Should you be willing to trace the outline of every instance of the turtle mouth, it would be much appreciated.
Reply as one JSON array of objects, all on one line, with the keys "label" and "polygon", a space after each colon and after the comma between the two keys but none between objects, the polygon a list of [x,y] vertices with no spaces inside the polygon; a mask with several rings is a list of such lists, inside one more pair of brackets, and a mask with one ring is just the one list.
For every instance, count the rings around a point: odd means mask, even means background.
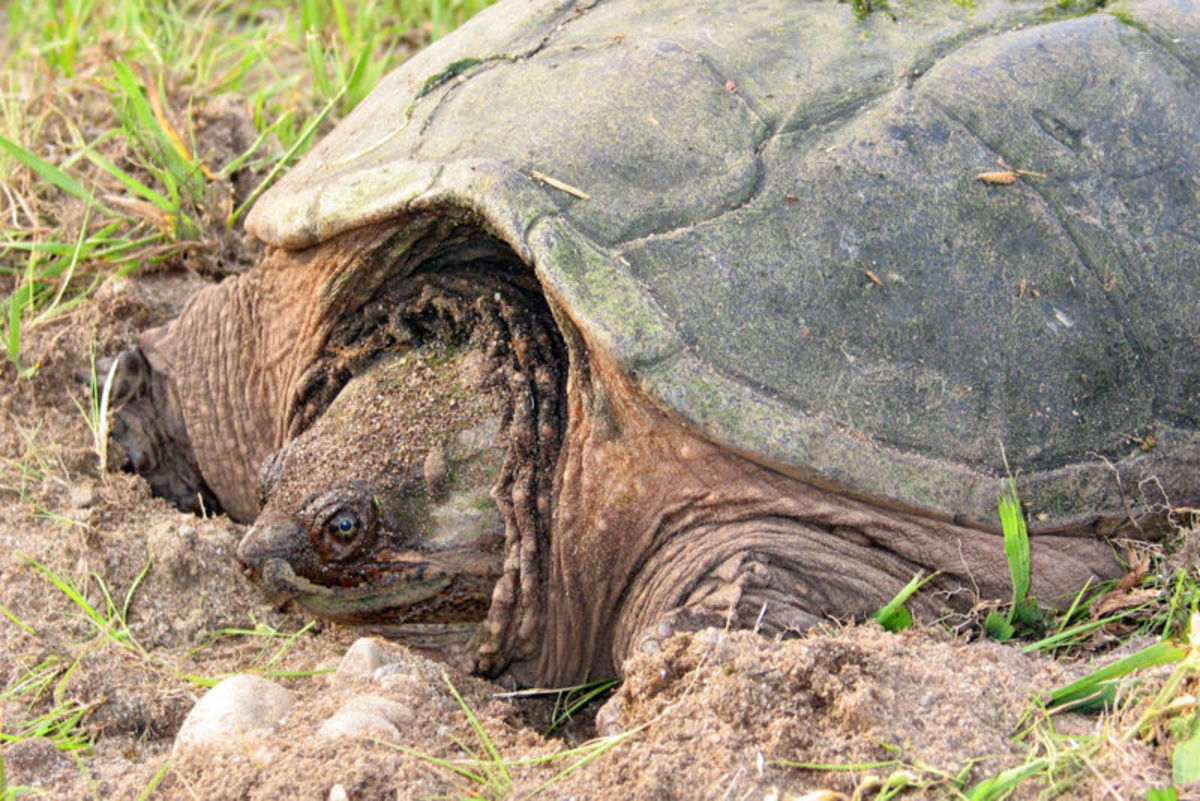
[{"label": "turtle mouth", "polygon": [[387,617],[390,610],[417,606],[446,591],[454,579],[448,572],[430,564],[418,554],[395,555],[395,559],[374,566],[360,565],[359,570],[366,579],[355,583],[320,583],[298,573],[294,566],[296,543],[302,539],[303,529],[295,519],[253,526],[238,548],[238,558],[247,577],[258,586],[270,603],[280,603],[292,599],[318,616],[332,620],[352,622]]},{"label": "turtle mouth", "polygon": [[427,578],[414,580],[409,576],[401,574],[394,581],[381,585],[378,581],[351,587],[321,585],[298,575],[284,557],[269,557],[248,571],[253,571],[259,585],[272,602],[292,600],[319,617],[337,622],[358,623],[382,620],[409,618],[426,603],[445,594],[453,583],[453,577],[439,572]]}]

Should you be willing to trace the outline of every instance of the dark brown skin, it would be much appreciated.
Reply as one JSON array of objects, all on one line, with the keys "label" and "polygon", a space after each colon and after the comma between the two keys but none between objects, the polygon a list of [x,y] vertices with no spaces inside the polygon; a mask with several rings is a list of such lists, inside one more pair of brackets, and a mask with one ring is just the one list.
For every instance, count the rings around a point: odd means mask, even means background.
[{"label": "dark brown skin", "polygon": [[[298,254],[277,252],[255,271],[201,293],[167,331],[150,332],[143,341],[150,381],[164,382],[156,404],[126,405],[127,429],[158,431],[183,454],[191,447],[198,470],[224,507],[241,519],[257,518],[238,552],[249,573],[276,598],[291,597],[324,617],[414,634],[414,626],[459,625],[436,649],[446,658],[523,685],[561,686],[618,672],[626,656],[678,630],[729,624],[775,633],[802,629],[826,618],[865,616],[885,603],[921,569],[943,571],[914,605],[926,613],[969,606],[976,597],[1005,598],[1010,592],[1001,536],[816,488],[714,445],[657,405],[551,297],[545,299],[512,255],[471,226],[416,218],[363,229]],[[1109,547],[1090,536],[1034,536],[1034,594],[1047,599],[1119,572]],[[432,512],[446,500],[446,477],[463,471],[478,466],[465,491],[491,485],[497,525],[461,527],[458,535],[435,534]],[[472,464],[447,444],[491,414],[496,418],[494,443]],[[468,410],[461,389],[473,362],[483,406]],[[440,340],[460,354],[439,363],[429,349]],[[390,384],[382,379],[405,353],[413,359]],[[265,507],[253,503],[260,464],[265,478]],[[361,377],[333,402],[353,374]],[[427,400],[414,403],[414,386]]]}]

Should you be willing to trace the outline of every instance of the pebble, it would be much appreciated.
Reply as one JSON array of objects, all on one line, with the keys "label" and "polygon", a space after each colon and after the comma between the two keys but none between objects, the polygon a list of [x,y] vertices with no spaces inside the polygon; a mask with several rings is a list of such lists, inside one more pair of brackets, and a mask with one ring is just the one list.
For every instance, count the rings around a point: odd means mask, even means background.
[{"label": "pebble", "polygon": [[84,483],[72,487],[69,492],[68,503],[71,508],[76,509],[86,509],[94,506],[99,499],[99,490],[94,484],[88,483]]},{"label": "pebble", "polygon": [[292,693],[281,686],[261,677],[247,674],[238,674],[222,681],[206,693],[187,715],[175,740],[173,754],[205,747],[212,747],[224,750],[245,750],[248,745],[253,749],[260,741],[262,735],[270,732],[295,703]]},{"label": "pebble", "polygon": [[377,670],[384,665],[385,661],[382,647],[376,638],[362,637],[354,642],[342,658],[335,673],[331,674],[329,680],[332,685],[343,685],[359,680],[368,680],[373,678]]},{"label": "pebble", "polygon": [[364,695],[354,697],[345,702],[340,709],[319,728],[318,736],[330,740],[342,738],[361,738],[365,737],[392,740],[400,739],[400,727],[410,725],[414,719],[414,714],[408,706],[394,700],[374,695]]},{"label": "pebble", "polygon": [[134,279],[123,276],[111,276],[102,282],[94,294],[94,298],[98,301],[110,301],[121,297],[136,296],[145,293]]},{"label": "pebble", "polygon": [[625,730],[620,720],[624,707],[624,699],[620,694],[615,694],[603,704],[597,712],[595,719],[595,725],[598,736],[607,737],[622,734]]},{"label": "pebble", "polygon": [[332,785],[328,795],[327,801],[349,801],[349,796],[344,786],[341,783]]}]

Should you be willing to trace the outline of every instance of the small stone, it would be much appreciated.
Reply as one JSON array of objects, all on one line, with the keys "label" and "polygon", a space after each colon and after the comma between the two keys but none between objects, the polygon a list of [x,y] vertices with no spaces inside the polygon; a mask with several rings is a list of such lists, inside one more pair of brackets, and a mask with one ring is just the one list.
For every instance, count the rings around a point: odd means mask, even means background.
[{"label": "small stone", "polygon": [[373,678],[376,672],[385,662],[383,651],[377,639],[370,637],[362,637],[355,641],[342,658],[335,673],[330,676],[330,683],[340,685],[357,680]]},{"label": "small stone", "polygon": [[68,500],[70,507],[74,509],[86,509],[95,505],[99,499],[99,491],[96,486],[90,482],[73,486],[70,490]]},{"label": "small stone", "polygon": [[136,297],[145,293],[135,280],[124,276],[111,276],[102,282],[94,294],[95,301],[105,302],[131,296]]},{"label": "small stone", "polygon": [[173,753],[207,746],[222,749],[244,749],[272,730],[295,703],[292,694],[281,686],[261,677],[247,674],[240,674],[225,679],[210,690],[189,712],[180,729],[173,747]]},{"label": "small stone", "polygon": [[618,735],[624,732],[624,726],[619,722],[624,709],[624,698],[618,694],[613,696],[601,706],[596,715],[595,722],[596,731],[602,737],[606,737]]},{"label": "small stone", "polygon": [[344,786],[339,783],[332,786],[329,792],[327,801],[349,801],[349,796]]},{"label": "small stone", "polygon": [[322,724],[317,733],[322,739],[333,740],[346,738],[353,739],[363,738],[396,741],[399,737],[399,730],[395,726],[379,716],[352,712],[339,712]]},{"label": "small stone", "polygon": [[386,697],[374,695],[363,695],[354,697],[345,702],[340,711],[350,711],[358,713],[373,714],[378,716],[397,726],[404,726],[412,724],[415,718],[414,714],[409,706],[400,702]]},{"label": "small stone", "polygon": [[385,665],[378,670],[375,675],[375,681],[391,695],[403,697],[408,696],[419,697],[422,692],[427,692],[429,685],[421,679],[400,669],[401,665]]},{"label": "small stone", "polygon": [[389,740],[399,739],[399,727],[411,724],[414,718],[413,712],[408,706],[381,696],[365,695],[351,698],[329,719],[318,729],[318,736],[325,739],[354,738],[375,738]]}]

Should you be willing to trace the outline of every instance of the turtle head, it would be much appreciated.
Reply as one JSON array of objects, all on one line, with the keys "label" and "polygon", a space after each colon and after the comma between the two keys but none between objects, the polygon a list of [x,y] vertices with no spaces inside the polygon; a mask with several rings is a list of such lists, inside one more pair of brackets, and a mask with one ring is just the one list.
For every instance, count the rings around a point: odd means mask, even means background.
[{"label": "turtle head", "polygon": [[292,599],[317,616],[339,622],[380,626],[416,623],[460,623],[485,618],[493,587],[501,572],[505,522],[490,493],[502,469],[504,450],[497,441],[500,423],[484,393],[459,394],[458,388],[472,386],[475,357],[432,350],[411,352],[375,366],[349,382],[329,408],[310,428],[265,460],[260,470],[261,511],[237,550],[248,576],[275,601]]},{"label": "turtle head", "polygon": [[395,493],[356,480],[315,492],[293,513],[270,509],[258,518],[239,546],[238,556],[248,575],[275,601],[293,600],[318,617],[345,623],[388,625],[411,623],[455,623],[481,620],[486,614],[492,587],[500,573],[500,546],[503,540],[502,529],[458,531],[458,542],[448,542],[433,525],[420,531],[410,528],[412,516]]}]

